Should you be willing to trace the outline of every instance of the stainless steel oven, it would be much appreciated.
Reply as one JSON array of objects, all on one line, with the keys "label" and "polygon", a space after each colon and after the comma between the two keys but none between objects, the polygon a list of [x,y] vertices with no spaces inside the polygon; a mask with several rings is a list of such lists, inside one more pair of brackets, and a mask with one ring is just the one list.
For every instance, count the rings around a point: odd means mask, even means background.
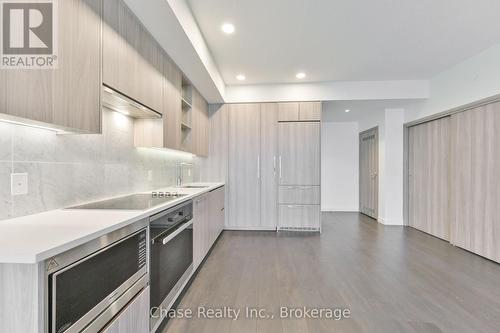
[{"label": "stainless steel oven", "polygon": [[46,261],[47,278],[47,315],[50,333],[97,332],[103,327],[138,293],[148,284],[148,236],[147,219],[131,225],[96,239]]},{"label": "stainless steel oven", "polygon": [[160,213],[150,218],[150,232],[151,238],[150,281],[151,331],[154,332],[161,322],[176,296],[192,274],[193,268],[193,224],[192,220],[193,210],[193,204],[190,200],[189,202],[182,204]]}]

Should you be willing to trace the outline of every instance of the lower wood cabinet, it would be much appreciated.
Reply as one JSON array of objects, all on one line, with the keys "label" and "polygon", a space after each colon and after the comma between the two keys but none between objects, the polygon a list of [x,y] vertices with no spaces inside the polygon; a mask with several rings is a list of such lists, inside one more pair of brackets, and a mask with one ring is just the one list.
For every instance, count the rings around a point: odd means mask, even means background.
[{"label": "lower wood cabinet", "polygon": [[132,300],[117,316],[117,317],[110,322],[107,327],[102,330],[101,333],[149,333],[150,293],[150,289],[148,286]]},{"label": "lower wood cabinet", "polygon": [[280,204],[301,204],[320,205],[320,186],[279,186],[279,196],[278,200]]},{"label": "lower wood cabinet", "polygon": [[278,229],[283,230],[320,230],[320,205],[306,205],[302,204],[292,205],[283,205],[283,204],[279,206],[279,222]]},{"label": "lower wood cabinet", "polygon": [[193,264],[195,270],[203,260],[218,237],[224,228],[225,210],[224,206],[225,200],[225,187],[220,187],[220,188],[213,190],[194,199],[193,215]]}]

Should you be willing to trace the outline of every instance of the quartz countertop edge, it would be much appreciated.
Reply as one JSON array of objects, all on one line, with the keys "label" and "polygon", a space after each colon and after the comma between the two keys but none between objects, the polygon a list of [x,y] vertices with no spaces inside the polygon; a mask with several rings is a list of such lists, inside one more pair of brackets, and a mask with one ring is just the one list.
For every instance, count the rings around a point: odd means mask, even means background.
[{"label": "quartz countertop edge", "polygon": [[144,210],[125,210],[61,209],[0,221],[0,264],[36,264],[80,245],[160,212],[197,197],[225,185],[224,183],[192,183],[188,186],[208,186],[202,188],[170,187],[141,192],[148,193],[155,191],[176,192],[187,195],[170,202]]}]

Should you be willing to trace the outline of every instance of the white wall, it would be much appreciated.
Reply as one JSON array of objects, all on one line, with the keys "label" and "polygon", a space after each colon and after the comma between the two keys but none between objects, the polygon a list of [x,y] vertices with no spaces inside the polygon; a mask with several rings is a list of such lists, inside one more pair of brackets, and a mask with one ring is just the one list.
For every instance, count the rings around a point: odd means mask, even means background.
[{"label": "white wall", "polygon": [[474,102],[485,98],[500,94],[500,43],[474,56],[438,75],[430,80],[430,98],[418,109],[407,110],[405,117],[406,122],[416,120],[434,114]]},{"label": "white wall", "polygon": [[385,109],[384,140],[383,147],[384,147],[381,175],[384,177],[381,179],[383,200],[382,199],[383,210],[381,215],[381,222],[388,225],[401,225],[404,223],[403,212],[403,167],[404,163],[403,130],[405,115],[405,109]]},{"label": "white wall", "polygon": [[358,123],[354,122],[350,122],[340,123],[332,121],[326,117],[322,124],[322,159],[321,163],[322,171],[322,195],[321,206],[323,211],[358,211],[359,204],[358,165],[358,160],[359,156],[358,149]]},{"label": "white wall", "polygon": [[[380,223],[398,225],[403,225],[403,128],[406,110],[419,110],[422,106],[422,100],[376,100],[374,101],[335,101],[323,103],[323,119],[325,123],[322,144],[322,169],[327,168],[335,164],[338,157],[334,154],[340,154],[345,169],[356,170],[355,179],[351,180],[356,186],[356,205],[358,205],[359,198],[358,189],[359,180],[358,133],[374,127],[378,127],[379,135],[379,201],[378,210]],[[344,196],[352,198],[352,193],[347,187],[338,187],[333,191],[322,189],[322,209],[341,210],[335,208],[341,204]],[[348,154],[328,149],[332,146],[336,146],[335,139],[339,136],[353,130],[353,124],[357,124],[357,134],[351,133],[350,137],[356,144],[355,148],[351,145],[351,149],[355,150],[356,155],[348,159],[343,159]],[[323,169],[322,187],[326,188],[343,180],[338,176],[331,174],[326,175]],[[348,135],[342,135],[343,140],[348,140]],[[348,109],[349,113],[344,112]]]}]

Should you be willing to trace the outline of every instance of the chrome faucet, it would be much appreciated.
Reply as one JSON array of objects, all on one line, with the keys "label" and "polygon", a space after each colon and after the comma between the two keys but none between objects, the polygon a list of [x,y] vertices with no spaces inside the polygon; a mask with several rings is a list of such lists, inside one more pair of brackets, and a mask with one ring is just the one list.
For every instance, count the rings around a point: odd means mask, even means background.
[{"label": "chrome faucet", "polygon": [[182,179],[182,174],[183,166],[188,166],[192,167],[193,165],[192,163],[181,162],[178,166],[178,173],[177,182],[176,186],[179,188],[181,187],[183,182]]}]

